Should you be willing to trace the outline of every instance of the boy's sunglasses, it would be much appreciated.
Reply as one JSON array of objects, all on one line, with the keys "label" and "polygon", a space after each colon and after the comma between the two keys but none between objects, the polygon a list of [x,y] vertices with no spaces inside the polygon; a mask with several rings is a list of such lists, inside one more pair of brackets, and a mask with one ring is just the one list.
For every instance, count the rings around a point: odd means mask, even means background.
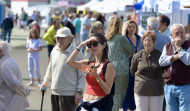
[{"label": "boy's sunglasses", "polygon": [[87,45],[88,48],[91,48],[91,45],[93,45],[93,47],[97,47],[99,45],[97,44],[101,42],[94,41],[92,42],[91,42],[88,44]]}]

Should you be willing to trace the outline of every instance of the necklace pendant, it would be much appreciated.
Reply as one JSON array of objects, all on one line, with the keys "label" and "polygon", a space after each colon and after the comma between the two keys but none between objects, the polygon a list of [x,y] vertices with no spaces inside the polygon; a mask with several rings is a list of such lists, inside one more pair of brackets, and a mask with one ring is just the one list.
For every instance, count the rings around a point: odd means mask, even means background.
[{"label": "necklace pendant", "polygon": [[94,68],[98,68],[101,64],[100,62],[96,67],[94,62]]},{"label": "necklace pendant", "polygon": [[91,67],[91,69],[94,69],[95,68],[92,64]]}]

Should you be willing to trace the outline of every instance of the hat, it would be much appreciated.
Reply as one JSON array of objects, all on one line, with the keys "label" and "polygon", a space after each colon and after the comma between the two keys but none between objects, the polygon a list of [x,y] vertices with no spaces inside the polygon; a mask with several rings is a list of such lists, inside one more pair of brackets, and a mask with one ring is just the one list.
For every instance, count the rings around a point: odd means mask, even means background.
[{"label": "hat", "polygon": [[71,33],[70,29],[66,27],[64,27],[59,29],[58,28],[56,35],[53,37],[65,37],[69,36],[73,37],[73,35]]},{"label": "hat", "polygon": [[37,21],[34,21],[30,24],[34,25],[37,24]]}]

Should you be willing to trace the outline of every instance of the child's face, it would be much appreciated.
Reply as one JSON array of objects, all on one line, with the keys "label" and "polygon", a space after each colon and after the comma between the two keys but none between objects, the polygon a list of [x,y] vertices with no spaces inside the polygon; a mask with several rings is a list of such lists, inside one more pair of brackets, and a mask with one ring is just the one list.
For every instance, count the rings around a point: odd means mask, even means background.
[{"label": "child's face", "polygon": [[36,33],[37,32],[33,31],[31,33],[32,38],[35,39],[36,37]]}]

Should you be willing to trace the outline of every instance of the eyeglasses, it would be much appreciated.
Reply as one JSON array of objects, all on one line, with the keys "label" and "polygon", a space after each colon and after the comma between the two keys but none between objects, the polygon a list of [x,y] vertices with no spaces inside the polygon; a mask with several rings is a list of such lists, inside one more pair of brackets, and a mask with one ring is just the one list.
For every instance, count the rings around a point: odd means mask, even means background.
[{"label": "eyeglasses", "polygon": [[103,25],[102,27],[101,25],[100,29],[104,29]]},{"label": "eyeglasses", "polygon": [[91,42],[88,44],[87,45],[88,48],[91,48],[91,45],[93,45],[93,47],[97,47],[99,45],[97,44],[101,42],[94,41],[92,42]]}]

